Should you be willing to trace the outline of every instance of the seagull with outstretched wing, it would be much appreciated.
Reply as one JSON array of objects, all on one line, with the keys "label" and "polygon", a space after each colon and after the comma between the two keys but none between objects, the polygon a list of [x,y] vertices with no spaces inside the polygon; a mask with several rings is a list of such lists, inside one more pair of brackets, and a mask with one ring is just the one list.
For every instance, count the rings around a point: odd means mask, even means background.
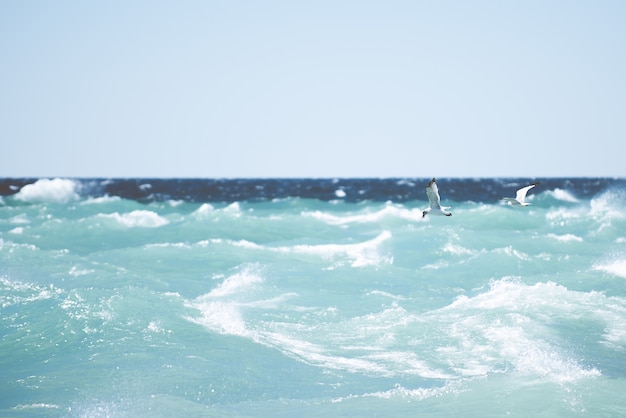
[{"label": "seagull with outstretched wing", "polygon": [[531,204],[527,202],[525,200],[528,191],[532,188],[539,184],[541,182],[536,182],[517,190],[515,198],[506,197],[501,199],[503,201],[507,203],[512,206],[527,206]]},{"label": "seagull with outstretched wing", "polygon": [[426,188],[426,192],[428,197],[429,203],[429,207],[423,210],[423,218],[432,211],[432,215],[439,215],[450,216],[453,214],[450,212],[446,212],[440,203],[440,198],[435,178],[433,178],[428,184]]}]

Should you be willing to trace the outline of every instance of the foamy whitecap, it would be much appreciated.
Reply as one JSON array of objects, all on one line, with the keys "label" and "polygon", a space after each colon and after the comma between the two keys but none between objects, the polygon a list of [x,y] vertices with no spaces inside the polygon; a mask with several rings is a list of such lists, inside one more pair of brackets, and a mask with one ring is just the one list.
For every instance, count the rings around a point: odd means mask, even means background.
[{"label": "foamy whitecap", "polygon": [[193,322],[204,326],[216,332],[241,336],[251,336],[252,334],[247,328],[246,324],[241,311],[243,303],[237,298],[255,286],[263,282],[263,278],[255,272],[258,267],[248,266],[241,271],[228,277],[219,285],[208,293],[200,296],[193,301],[189,302],[187,305],[198,310],[202,314],[198,317],[189,317],[188,319]]},{"label": "foamy whitecap", "polygon": [[555,210],[551,210],[545,215],[547,220],[553,225],[558,225],[562,226],[571,221],[581,218],[587,217],[588,213],[582,208],[567,208],[561,207]]},{"label": "foamy whitecap", "polygon": [[53,285],[46,286],[10,280],[0,276],[0,290],[10,290],[11,292],[5,295],[0,294],[0,306],[2,309],[16,305],[21,305],[32,302],[51,299],[56,297],[64,292]]},{"label": "foamy whitecap", "polygon": [[77,266],[72,266],[69,271],[69,274],[74,277],[84,276],[87,275],[91,274],[95,272],[95,270],[91,269],[82,269]]},{"label": "foamy whitecap", "polygon": [[240,202],[234,202],[222,209],[223,212],[238,216],[241,214],[241,207],[239,203]]},{"label": "foamy whitecap", "polygon": [[395,218],[413,221],[418,221],[422,220],[422,211],[414,209],[408,209],[391,204],[388,204],[381,209],[374,211],[366,211],[362,213],[343,215],[336,215],[322,211],[302,212],[301,215],[314,218],[331,225],[342,225],[354,223],[377,223],[386,218]]},{"label": "foamy whitecap", "polygon": [[444,323],[450,321],[451,336],[463,341],[461,352],[458,347],[452,347],[445,352],[459,364],[459,371],[469,375],[498,371],[502,366],[502,359],[511,364],[520,374],[535,375],[553,382],[570,382],[581,378],[600,376],[598,369],[583,366],[543,338],[551,334],[549,316],[575,321],[582,315],[609,323],[610,316],[602,310],[606,303],[606,296],[596,292],[574,292],[554,283],[540,283],[530,286],[508,279],[492,281],[490,290],[472,297],[460,296],[450,305],[435,313]]},{"label": "foamy whitecap", "polygon": [[551,233],[546,236],[561,242],[583,242],[583,239],[573,234],[567,234],[559,235],[552,233]]},{"label": "foamy whitecap", "polygon": [[[604,296],[598,293],[573,292],[553,283],[540,283],[528,286],[509,279],[494,281],[488,291],[473,297],[460,297],[450,306],[421,314],[413,314],[393,302],[391,307],[378,312],[336,321],[316,323],[264,320],[275,316],[243,312],[248,309],[285,311],[284,301],[296,297],[274,298],[272,303],[260,301],[246,302],[242,298],[253,285],[262,283],[258,278],[241,273],[228,277],[219,287],[189,304],[200,311],[201,316],[190,320],[217,332],[242,336],[260,344],[277,349],[285,355],[314,366],[376,376],[410,376],[451,381],[503,372],[512,368],[520,375],[526,375],[552,382],[565,383],[601,375],[597,369],[583,366],[545,338],[550,323],[543,320],[548,312],[574,320],[583,313],[610,322],[611,312],[597,312],[598,306],[605,306]],[[609,326],[605,336],[607,343],[620,344],[626,332],[623,328]],[[431,349],[427,352],[420,349],[427,344]],[[301,313],[310,317],[310,309]]]},{"label": "foamy whitecap", "polygon": [[171,333],[171,331],[169,330],[164,329],[160,321],[151,321],[148,325],[146,329],[146,331],[154,333]]},{"label": "foamy whitecap", "polygon": [[262,249],[266,247],[264,247],[255,243],[251,242],[247,240],[239,240],[237,241],[229,241],[233,246],[250,249]]},{"label": "foamy whitecap", "polygon": [[476,254],[476,250],[472,250],[452,243],[448,243],[443,247],[443,251],[454,255],[474,255]]},{"label": "foamy whitecap", "polygon": [[526,261],[530,260],[530,256],[527,254],[522,252],[515,249],[511,246],[506,246],[508,247],[497,248],[493,250],[496,253],[500,253],[509,256],[515,257],[521,260]]},{"label": "foamy whitecap", "polygon": [[601,263],[597,264],[593,267],[594,270],[603,271],[626,279],[626,260],[614,260],[605,263]]},{"label": "foamy whitecap", "polygon": [[547,192],[546,193],[552,196],[556,199],[561,201],[573,203],[577,203],[580,201],[576,197],[569,192],[565,190],[558,188],[555,189]]},{"label": "foamy whitecap", "polygon": [[22,225],[25,224],[29,224],[30,222],[27,215],[25,214],[20,214],[9,218],[9,222],[12,224]]},{"label": "foamy whitecap", "polygon": [[244,269],[243,271],[228,277],[218,286],[206,295],[207,298],[214,298],[227,296],[240,291],[256,284],[263,282],[263,278],[250,269]]},{"label": "foamy whitecap", "polygon": [[203,203],[200,207],[193,212],[192,215],[198,218],[205,218],[214,211],[214,207],[211,205],[207,203]]},{"label": "foamy whitecap", "polygon": [[382,256],[379,252],[379,246],[384,242],[391,238],[391,233],[388,231],[384,231],[372,240],[354,244],[332,244],[310,245],[298,245],[290,247],[280,247],[276,249],[277,251],[295,253],[318,255],[325,258],[334,258],[338,256],[344,256],[350,258],[352,267],[361,267],[386,263],[390,264],[394,262],[392,256]]},{"label": "foamy whitecap", "polygon": [[373,295],[381,296],[395,300],[407,300],[407,298],[403,296],[397,295],[392,294],[387,292],[378,290],[377,290],[372,291],[367,293],[368,296]]},{"label": "foamy whitecap", "polygon": [[170,243],[161,243],[147,244],[146,243],[145,248],[181,248],[188,249],[193,247],[187,243],[179,242],[172,242]]},{"label": "foamy whitecap", "polygon": [[154,228],[169,224],[167,219],[160,216],[154,212],[146,210],[136,210],[129,213],[125,213],[121,214],[117,212],[110,214],[99,214],[98,216],[103,218],[112,219],[121,225],[128,227],[135,227]]},{"label": "foamy whitecap", "polygon": [[81,205],[95,205],[99,204],[112,203],[117,202],[122,200],[119,196],[113,196],[105,195],[107,196],[95,197],[91,197],[82,202],[81,201]]},{"label": "foamy whitecap", "polygon": [[247,240],[227,240],[219,239],[203,240],[197,244],[201,246],[206,246],[210,244],[219,244],[224,243],[234,246],[254,250],[261,250],[280,253],[291,254],[298,254],[319,256],[324,259],[335,260],[340,264],[343,264],[341,258],[347,258],[352,267],[358,267],[373,266],[383,264],[393,264],[393,255],[381,255],[380,248],[381,244],[391,238],[391,233],[388,231],[384,231],[376,237],[370,240],[358,243],[350,244],[332,244],[304,245],[284,246],[274,247],[256,244]]},{"label": "foamy whitecap", "polygon": [[18,249],[25,249],[35,251],[39,249],[38,247],[32,244],[27,244],[15,243],[11,241],[6,241],[1,238],[0,239],[0,250],[7,248],[9,252],[11,252]]},{"label": "foamy whitecap", "polygon": [[80,185],[78,182],[68,179],[54,178],[56,179],[41,179],[32,184],[28,184],[21,188],[19,192],[15,194],[15,199],[26,202],[33,203],[66,203],[80,199],[78,192]]},{"label": "foamy whitecap", "polygon": [[623,209],[625,205],[625,201],[624,194],[620,191],[608,191],[590,200],[590,215],[596,219],[604,222],[605,226],[610,223],[611,220],[616,219],[624,219],[626,216]]},{"label": "foamy whitecap", "polygon": [[560,351],[545,341],[539,340],[522,326],[510,326],[495,324],[484,329],[484,335],[490,342],[490,346],[496,349],[501,358],[511,363],[520,374],[527,375],[533,375],[545,378],[549,380],[561,383],[574,381],[583,377],[599,376],[600,372],[596,369],[586,369],[577,364],[575,360],[566,358]]},{"label": "foamy whitecap", "polygon": [[20,404],[16,406],[15,405],[12,409],[16,411],[29,411],[36,410],[40,409],[47,410],[53,410],[60,409],[60,406],[55,404],[41,403],[34,403],[32,404]]},{"label": "foamy whitecap", "polygon": [[413,389],[408,389],[398,384],[392,389],[385,391],[374,392],[361,395],[352,395],[348,397],[335,399],[334,402],[340,402],[347,399],[351,399],[361,397],[371,397],[384,399],[403,398],[409,398],[421,401],[430,398],[442,396],[449,393],[459,394],[462,391],[457,382],[447,382],[444,386],[440,387],[419,388]]}]

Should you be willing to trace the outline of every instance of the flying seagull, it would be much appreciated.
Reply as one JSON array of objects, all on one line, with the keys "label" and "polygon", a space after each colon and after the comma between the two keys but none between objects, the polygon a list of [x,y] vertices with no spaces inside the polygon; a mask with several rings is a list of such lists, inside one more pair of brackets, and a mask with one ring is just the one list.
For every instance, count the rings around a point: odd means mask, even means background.
[{"label": "flying seagull", "polygon": [[434,210],[433,215],[441,215],[450,216],[453,214],[450,212],[445,212],[443,208],[440,203],[440,198],[435,178],[433,178],[428,184],[426,188],[426,192],[428,197],[429,203],[429,207],[423,210],[423,218],[433,210]]},{"label": "flying seagull", "polygon": [[525,203],[525,198],[528,191],[532,188],[539,184],[541,182],[536,182],[517,190],[515,198],[511,198],[507,197],[500,199],[512,206],[527,206],[531,204],[526,202]]}]

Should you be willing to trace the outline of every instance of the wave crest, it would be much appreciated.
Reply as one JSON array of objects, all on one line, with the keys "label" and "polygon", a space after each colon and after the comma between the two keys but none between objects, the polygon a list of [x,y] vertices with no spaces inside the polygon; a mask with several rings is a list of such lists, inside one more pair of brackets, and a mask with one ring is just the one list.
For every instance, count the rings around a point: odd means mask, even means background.
[{"label": "wave crest", "polygon": [[41,179],[32,184],[24,185],[15,196],[17,200],[30,203],[59,203],[63,204],[78,200],[79,196],[78,192],[81,184],[73,180],[67,179],[56,178],[54,179]]},{"label": "wave crest", "polygon": [[166,219],[154,212],[146,210],[136,210],[131,212],[121,214],[117,212],[110,214],[99,214],[98,216],[102,218],[115,220],[119,224],[126,227],[135,227],[154,228],[166,225],[170,222]]}]

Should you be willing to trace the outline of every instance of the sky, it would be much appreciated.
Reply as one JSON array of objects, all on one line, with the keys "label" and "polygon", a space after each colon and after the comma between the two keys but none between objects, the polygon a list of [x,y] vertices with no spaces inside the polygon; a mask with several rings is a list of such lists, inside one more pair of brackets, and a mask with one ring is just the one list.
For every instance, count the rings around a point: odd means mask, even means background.
[{"label": "sky", "polygon": [[163,178],[376,177],[626,177],[626,2],[621,0],[427,1],[423,0],[209,1],[32,1],[0,1],[0,177],[159,177]]}]

